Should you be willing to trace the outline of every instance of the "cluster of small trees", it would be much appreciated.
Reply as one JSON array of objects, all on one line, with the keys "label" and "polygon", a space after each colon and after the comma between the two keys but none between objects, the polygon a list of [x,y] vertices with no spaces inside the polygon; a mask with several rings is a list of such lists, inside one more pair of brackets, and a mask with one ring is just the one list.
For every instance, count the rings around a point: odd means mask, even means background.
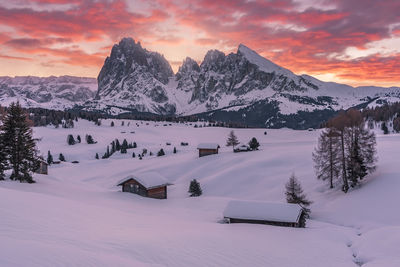
[{"label": "cluster of small trees", "polygon": [[[240,144],[239,140],[238,139],[233,130],[229,133],[226,143],[226,146],[232,146],[233,150],[236,145]],[[254,136],[248,143],[249,146],[251,150],[258,150],[258,149],[260,145],[258,141]]]},{"label": "cluster of small trees", "polygon": [[349,190],[349,186],[354,187],[368,174],[375,170],[376,156],[376,141],[374,133],[365,127],[363,118],[361,114],[358,110],[351,109],[341,113],[327,123],[327,128],[324,129],[319,137],[317,146],[313,154],[317,178],[323,180],[328,180],[331,188],[333,188],[336,180],[340,183],[343,191],[346,192]]},{"label": "cluster of small trees", "polygon": [[[128,143],[126,139],[123,140],[122,145],[118,139],[116,139],[111,142],[111,151],[109,146],[107,146],[107,150],[106,151],[102,157],[104,159],[108,158],[115,153],[115,152],[120,151],[121,154],[125,154],[127,153],[127,149],[136,148],[137,146],[136,142],[134,142]],[[96,159],[98,158],[98,154],[96,152]]]},{"label": "cluster of small trees", "polygon": [[7,110],[7,114],[2,114],[1,117],[3,121],[0,131],[0,180],[4,180],[5,176],[4,170],[8,169],[12,169],[12,173],[10,177],[11,180],[18,180],[21,182],[34,183],[32,172],[38,168],[39,162],[37,155],[36,143],[32,136],[32,130],[29,126],[33,124],[28,120],[28,116],[18,102],[16,103],[12,103]]},{"label": "cluster of small trees", "polygon": [[[47,159],[46,161],[48,165],[50,165],[54,163],[53,157],[50,151],[50,149],[48,152]],[[60,152],[58,159],[60,160],[58,161],[64,162],[66,161],[65,156],[61,153]]]},{"label": "cluster of small trees", "polygon": [[[69,134],[67,137],[67,141],[68,145],[75,145],[77,143],[81,143],[82,140],[81,139],[80,135],[77,135],[76,141],[72,134]],[[88,145],[89,144],[93,144],[97,143],[93,138],[91,135],[87,134],[85,135],[85,139]]]}]

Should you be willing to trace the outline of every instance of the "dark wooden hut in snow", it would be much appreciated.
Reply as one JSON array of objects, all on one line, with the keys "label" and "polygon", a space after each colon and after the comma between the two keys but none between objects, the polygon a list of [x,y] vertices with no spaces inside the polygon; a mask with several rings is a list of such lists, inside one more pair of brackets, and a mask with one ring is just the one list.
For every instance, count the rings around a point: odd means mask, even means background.
[{"label": "dark wooden hut in snow", "polygon": [[220,148],[218,144],[216,143],[200,143],[197,148],[199,152],[199,157],[215,154],[218,154],[218,149]]},{"label": "dark wooden hut in snow", "polygon": [[223,214],[224,218],[230,223],[245,223],[266,224],[279,226],[300,227],[305,227],[306,216],[302,207],[297,204],[281,203],[260,202],[256,201],[239,201],[235,200],[229,202]]},{"label": "dark wooden hut in snow", "polygon": [[144,173],[136,175],[131,175],[125,178],[118,183],[118,186],[122,186],[122,191],[127,192],[134,193],[146,197],[160,199],[167,199],[167,186],[170,185],[165,178],[158,173],[154,172],[147,172],[149,173]]}]

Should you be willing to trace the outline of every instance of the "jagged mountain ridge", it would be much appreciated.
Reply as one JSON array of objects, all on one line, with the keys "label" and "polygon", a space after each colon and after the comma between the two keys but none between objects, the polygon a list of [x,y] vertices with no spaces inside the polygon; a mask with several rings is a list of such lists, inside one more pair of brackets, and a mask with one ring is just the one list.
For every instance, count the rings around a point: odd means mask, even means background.
[{"label": "jagged mountain ridge", "polygon": [[68,76],[63,76],[57,77],[53,76],[47,77],[23,76],[12,77],[2,76],[0,79],[0,104],[7,106],[12,102],[18,101],[25,107],[38,107],[61,110],[71,108],[77,104],[81,104],[93,98],[97,87],[96,79],[92,78]]},{"label": "jagged mountain ridge", "polygon": [[177,73],[173,75],[170,65],[161,54],[148,51],[142,47],[131,38],[123,38],[119,44],[114,45],[110,57],[107,58],[98,78],[99,86],[97,97],[98,102],[87,103],[91,109],[105,110],[109,105],[115,108],[110,112],[124,112],[115,107],[127,108],[144,112],[150,112],[158,114],[181,115],[197,114],[221,109],[236,110],[247,108],[261,101],[273,102],[278,107],[279,113],[285,115],[294,114],[299,111],[310,112],[316,110],[334,110],[345,109],[362,104],[376,100],[382,103],[397,101],[400,97],[400,88],[361,87],[355,88],[347,85],[324,82],[307,75],[297,75],[289,70],[275,64],[244,45],[239,45],[237,52],[226,55],[222,52],[217,50],[208,51],[200,65],[192,58],[186,58]]}]

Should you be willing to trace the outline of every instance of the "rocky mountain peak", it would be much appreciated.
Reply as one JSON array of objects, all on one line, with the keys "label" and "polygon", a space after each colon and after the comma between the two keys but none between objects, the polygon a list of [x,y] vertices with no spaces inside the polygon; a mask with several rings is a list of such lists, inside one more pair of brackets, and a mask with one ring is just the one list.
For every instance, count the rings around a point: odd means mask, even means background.
[{"label": "rocky mountain peak", "polygon": [[197,62],[191,58],[190,57],[186,57],[182,64],[179,68],[178,73],[186,73],[194,71],[199,72],[200,70],[200,68]]},{"label": "rocky mountain peak", "polygon": [[218,50],[209,50],[206,54],[201,65],[202,68],[212,69],[214,68],[218,68],[225,59],[225,54],[222,52]]}]

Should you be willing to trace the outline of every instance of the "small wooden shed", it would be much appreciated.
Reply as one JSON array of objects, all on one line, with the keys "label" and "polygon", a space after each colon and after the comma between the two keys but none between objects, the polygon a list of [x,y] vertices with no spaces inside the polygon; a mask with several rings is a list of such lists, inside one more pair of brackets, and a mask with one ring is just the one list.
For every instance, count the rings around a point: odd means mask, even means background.
[{"label": "small wooden shed", "polygon": [[122,186],[122,192],[128,192],[140,195],[144,197],[154,198],[159,199],[167,199],[167,186],[170,185],[165,178],[158,173],[154,172],[149,172],[136,175],[131,175],[121,180],[118,184],[118,186]]},{"label": "small wooden shed", "polygon": [[298,227],[305,227],[306,217],[303,208],[297,204],[264,202],[252,201],[241,201],[235,200],[229,202],[223,214],[224,218],[230,223],[243,223],[266,224],[279,226]]},{"label": "small wooden shed", "polygon": [[199,157],[215,154],[218,154],[218,149],[221,147],[216,143],[200,143],[197,148],[199,152]]},{"label": "small wooden shed", "polygon": [[43,174],[47,175],[48,173],[48,163],[42,159],[39,159],[39,163],[38,167],[35,172],[39,174]]}]

